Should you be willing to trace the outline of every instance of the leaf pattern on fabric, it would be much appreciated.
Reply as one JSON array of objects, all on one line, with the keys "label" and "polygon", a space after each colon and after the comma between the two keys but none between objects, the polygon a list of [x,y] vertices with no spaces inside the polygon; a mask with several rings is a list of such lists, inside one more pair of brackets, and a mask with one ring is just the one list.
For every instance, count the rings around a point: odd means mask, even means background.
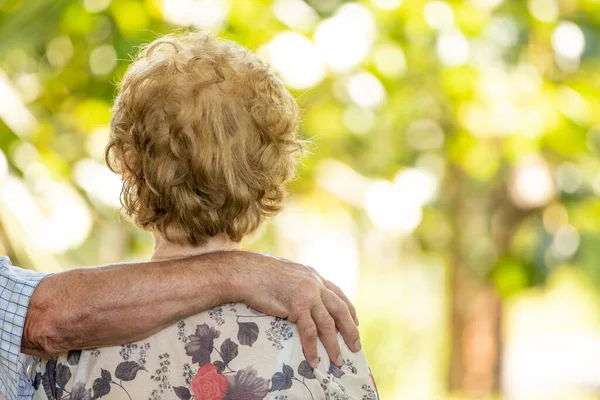
[{"label": "leaf pattern on fabric", "polygon": [[223,400],[253,399],[262,399],[268,394],[268,380],[258,376],[257,371],[251,367],[246,367],[246,368],[237,372],[234,377],[228,376],[227,378],[229,386],[228,390],[224,395]]},{"label": "leaf pattern on fabric", "polygon": [[241,322],[240,323],[238,319],[238,333],[237,338],[240,344],[252,347],[258,338],[259,334],[259,330],[258,325],[254,322]]},{"label": "leaf pattern on fabric", "polygon": [[101,369],[101,378],[109,382],[112,381],[112,377],[109,371],[105,370],[106,369]]},{"label": "leaf pattern on fabric", "polygon": [[81,352],[81,350],[74,350],[68,352],[67,360],[68,362],[71,366],[78,365],[80,360]]},{"label": "leaf pattern on fabric", "polygon": [[225,365],[229,364],[229,362],[233,360],[238,354],[238,345],[233,342],[229,339],[226,339],[221,346],[221,356]]},{"label": "leaf pattern on fabric", "polygon": [[180,387],[173,387],[173,389],[178,398],[182,400],[187,400],[191,399],[191,395],[192,396],[188,388],[182,386]]},{"label": "leaf pattern on fabric", "polygon": [[271,379],[271,386],[270,391],[276,391],[289,389],[292,385],[292,380],[294,377],[294,373],[292,368],[284,364],[283,363],[282,372],[276,372]]},{"label": "leaf pattern on fabric", "polygon": [[95,399],[102,397],[106,395],[110,392],[111,388],[110,387],[110,380],[107,380],[103,378],[96,378],[92,386],[94,396],[94,400]]},{"label": "leaf pattern on fabric", "polygon": [[329,372],[330,373],[337,378],[340,378],[345,374],[341,369],[331,362],[330,361]]},{"label": "leaf pattern on fabric", "polygon": [[307,379],[316,379],[313,368],[310,366],[306,360],[302,360],[298,367],[298,374]]},{"label": "leaf pattern on fabric", "polygon": [[[57,360],[47,360],[38,367],[32,383],[40,399],[49,400],[155,400],[168,399],[193,400],[259,400],[267,397],[279,400],[300,398],[310,400],[332,399],[341,400],[354,398],[364,400],[379,400],[378,396],[364,359],[354,357],[348,352],[341,368],[331,363],[326,367],[319,356],[320,369],[318,374],[304,359],[299,342],[293,341],[295,328],[289,321],[260,313],[245,306],[236,303],[215,308],[196,324],[190,320],[181,321],[167,329],[170,337],[161,336],[161,343],[171,343],[173,350],[162,347],[152,340],[99,350],[72,351]],[[252,365],[258,360],[267,360],[265,353],[276,354],[274,360],[280,360],[283,354],[285,362],[277,361],[276,369]],[[347,392],[344,383],[348,376],[354,379],[352,396]],[[93,375],[85,371],[89,364],[95,367]],[[78,376],[87,376],[88,382],[75,381]],[[273,376],[259,374],[266,369]],[[140,387],[144,392],[143,396],[139,393]]]},{"label": "leaf pattern on fabric", "polygon": [[38,389],[42,381],[42,374],[38,372],[35,376],[32,384],[35,390],[39,390]]},{"label": "leaf pattern on fabric", "polygon": [[67,384],[71,377],[71,373],[69,367],[59,363],[56,368],[56,385],[62,390],[64,390]]},{"label": "leaf pattern on fabric", "polygon": [[284,363],[282,369],[283,373],[289,376],[293,379],[294,377],[294,370],[289,366]]},{"label": "leaf pattern on fabric", "polygon": [[120,363],[117,367],[115,371],[115,377],[123,381],[130,381],[134,379],[139,371],[145,368],[134,361],[125,361]]},{"label": "leaf pattern on fabric", "polygon": [[223,373],[226,367],[226,364],[223,362],[218,360],[213,363],[214,364],[216,368],[218,373]]},{"label": "leaf pattern on fabric", "polygon": [[49,400],[56,400],[56,399],[55,390],[56,392],[55,386],[50,383],[50,380],[48,374],[44,374],[41,379],[42,385],[43,388],[46,395]]},{"label": "leaf pattern on fabric", "polygon": [[58,391],[56,385],[56,368],[57,360],[49,360],[46,365],[46,369],[44,374],[42,376],[42,384],[45,392],[49,400],[56,400],[58,396]]},{"label": "leaf pattern on fabric", "polygon": [[70,396],[70,400],[92,400],[92,398],[91,389],[86,389],[84,384],[80,382],[79,382],[74,385],[74,386]]}]

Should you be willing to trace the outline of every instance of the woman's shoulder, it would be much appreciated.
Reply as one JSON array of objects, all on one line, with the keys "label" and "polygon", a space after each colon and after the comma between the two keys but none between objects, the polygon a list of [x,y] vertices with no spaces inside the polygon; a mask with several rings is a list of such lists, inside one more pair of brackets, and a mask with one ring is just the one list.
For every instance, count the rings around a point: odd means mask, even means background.
[{"label": "woman's shoulder", "polygon": [[217,391],[225,388],[250,391],[257,398],[263,398],[267,395],[280,352],[285,348],[289,350],[295,348],[291,343],[299,337],[293,324],[283,319],[263,314],[240,303],[228,303],[184,319],[141,341],[118,346],[70,352],[55,359],[44,359],[38,364],[34,384],[37,399],[46,399],[47,393],[82,391],[82,399],[93,398],[120,399],[119,395],[136,393],[132,398],[189,398],[188,393],[194,394],[215,383]]},{"label": "woman's shoulder", "polygon": [[134,398],[192,398],[233,398],[251,393],[254,398],[320,399],[327,398],[351,399],[355,398],[376,399],[368,365],[362,353],[352,353],[338,334],[345,364],[340,369],[331,363],[323,346],[319,343],[319,367],[313,370],[305,360],[296,326],[288,320],[264,314],[238,303],[228,303],[182,320],[147,339],[126,345],[75,352],[63,355],[56,360],[49,360],[38,368],[37,383],[41,400],[47,391],[40,383],[55,390],[81,391],[95,398],[117,399],[127,391]]}]

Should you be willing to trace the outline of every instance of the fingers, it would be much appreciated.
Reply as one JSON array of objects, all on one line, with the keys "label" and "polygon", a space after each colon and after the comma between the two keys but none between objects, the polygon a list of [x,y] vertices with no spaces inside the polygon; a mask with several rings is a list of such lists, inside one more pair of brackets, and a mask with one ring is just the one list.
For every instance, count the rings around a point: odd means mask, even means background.
[{"label": "fingers", "polygon": [[343,361],[340,350],[339,344],[337,338],[336,326],[334,320],[325,306],[321,303],[314,307],[312,311],[312,317],[317,327],[318,335],[326,350],[330,359],[335,365],[339,366],[343,365]]},{"label": "fingers", "polygon": [[342,335],[347,345],[352,351],[356,352],[361,349],[359,332],[357,327],[353,320],[350,312],[345,302],[340,299],[335,293],[329,291],[323,294],[323,301],[328,311],[334,319],[336,327]]},{"label": "fingers", "polygon": [[348,308],[356,326],[359,326],[359,322],[355,308],[351,301],[348,298],[341,289],[331,282],[327,280],[323,280],[326,287],[335,294],[341,299],[345,302]]},{"label": "fingers", "polygon": [[296,322],[305,356],[307,361],[312,368],[317,368],[317,347],[318,331],[310,312],[300,315]]}]

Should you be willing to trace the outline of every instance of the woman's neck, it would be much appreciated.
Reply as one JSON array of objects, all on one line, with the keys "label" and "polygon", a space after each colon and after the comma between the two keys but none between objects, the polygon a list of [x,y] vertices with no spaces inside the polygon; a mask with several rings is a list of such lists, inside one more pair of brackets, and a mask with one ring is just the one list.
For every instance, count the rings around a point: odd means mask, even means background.
[{"label": "woman's neck", "polygon": [[180,258],[184,258],[209,252],[233,250],[240,250],[240,243],[231,241],[226,234],[220,233],[208,239],[208,240],[204,245],[196,246],[180,245],[167,242],[161,237],[158,235],[154,234],[155,247],[153,255],[151,259],[154,261]]}]

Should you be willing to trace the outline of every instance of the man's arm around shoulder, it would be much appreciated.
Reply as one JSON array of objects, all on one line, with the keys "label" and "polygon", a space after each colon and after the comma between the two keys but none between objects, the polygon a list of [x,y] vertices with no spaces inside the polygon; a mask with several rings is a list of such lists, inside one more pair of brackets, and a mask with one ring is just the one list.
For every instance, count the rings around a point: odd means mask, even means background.
[{"label": "man's arm around shoulder", "polygon": [[76,269],[55,274],[41,281],[31,298],[25,321],[21,352],[34,355],[54,355],[74,349],[119,345],[143,339],[186,317],[209,309],[224,302],[243,302],[260,311],[297,322],[307,360],[312,363],[316,361],[317,337],[321,339],[332,361],[339,364],[340,353],[335,330],[337,326],[351,349],[358,351],[360,347],[356,318],[354,308],[340,290],[328,281],[324,280],[311,268],[273,257],[238,251],[210,253],[185,259]]}]

